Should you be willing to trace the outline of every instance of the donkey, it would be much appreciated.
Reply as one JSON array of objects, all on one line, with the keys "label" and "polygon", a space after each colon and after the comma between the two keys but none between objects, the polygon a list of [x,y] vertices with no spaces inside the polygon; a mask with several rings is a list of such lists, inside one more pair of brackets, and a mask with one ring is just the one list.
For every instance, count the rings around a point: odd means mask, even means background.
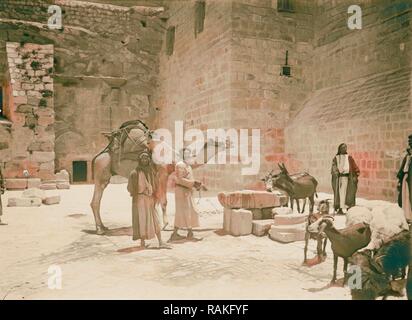
[{"label": "donkey", "polygon": [[[309,212],[313,214],[314,204],[314,196],[317,195],[316,190],[318,183],[316,179],[312,176],[307,173],[303,173],[292,175],[291,176],[283,163],[277,165],[280,169],[280,173],[275,175],[272,174],[272,185],[288,193],[292,203],[293,204],[293,199],[296,199],[298,206],[298,212],[299,210],[299,204],[298,199],[304,199],[309,198]],[[304,207],[301,213],[303,213]]]},{"label": "donkey", "polygon": [[[291,198],[291,195],[279,186],[275,185],[274,180],[274,178],[278,175],[274,175],[273,172],[275,170],[271,170],[271,172],[261,179],[259,179],[265,183],[265,185],[266,191],[271,192],[275,189],[279,189],[286,193],[288,197],[287,203],[289,203],[289,199],[290,201],[290,206],[293,211],[294,205],[294,201],[296,201],[297,205],[298,212],[300,212],[300,205],[298,200],[293,198]],[[292,179],[296,176],[301,175],[300,172],[299,174],[293,175],[292,174]],[[303,212],[306,204],[306,198],[305,200],[303,209],[302,213]],[[284,205],[287,206],[287,205],[288,204]]]}]

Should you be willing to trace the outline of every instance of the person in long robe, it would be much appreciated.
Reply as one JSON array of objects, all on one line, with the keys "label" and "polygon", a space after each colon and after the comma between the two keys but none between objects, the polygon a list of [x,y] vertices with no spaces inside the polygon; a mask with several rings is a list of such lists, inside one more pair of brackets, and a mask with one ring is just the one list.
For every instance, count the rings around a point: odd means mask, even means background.
[{"label": "person in long robe", "polygon": [[182,150],[182,160],[178,162],[175,167],[176,176],[175,181],[175,209],[174,231],[171,236],[169,241],[174,241],[184,239],[184,237],[178,234],[178,229],[186,229],[188,230],[186,238],[190,240],[194,239],[193,228],[199,227],[199,215],[193,199],[193,189],[199,190],[201,187],[201,182],[194,179],[192,168],[190,164],[191,154],[190,150],[186,148]]},{"label": "person in long robe", "polygon": [[410,223],[412,222],[412,178],[412,133],[408,138],[408,144],[409,146],[406,151],[406,155],[404,157],[397,175],[398,181],[398,205],[403,209],[405,216],[406,220]]},{"label": "person in long robe", "polygon": [[334,194],[334,209],[337,214],[343,214],[350,208],[356,205],[356,195],[358,182],[358,178],[360,171],[354,160],[347,152],[347,145],[343,143],[338,147],[338,151],[332,162],[331,174],[332,176],[332,186]]},{"label": "person in long robe", "polygon": [[137,167],[130,174],[127,188],[132,198],[132,218],[133,240],[140,240],[142,249],[146,247],[145,240],[149,240],[157,237],[159,244],[159,248],[171,248],[161,240],[161,228],[158,214],[155,205],[155,199],[154,195],[157,183],[156,171],[148,153],[144,152],[139,157],[139,162]]},{"label": "person in long robe", "polygon": [[2,172],[1,165],[0,167],[0,225],[4,225],[6,224],[2,223],[2,218],[3,212],[2,201],[1,196],[4,194],[5,190],[4,178]]}]

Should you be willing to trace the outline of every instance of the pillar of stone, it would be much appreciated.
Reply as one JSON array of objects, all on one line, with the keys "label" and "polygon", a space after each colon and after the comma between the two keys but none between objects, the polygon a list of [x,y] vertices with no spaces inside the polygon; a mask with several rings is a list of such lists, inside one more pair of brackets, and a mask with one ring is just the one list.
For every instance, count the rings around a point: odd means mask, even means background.
[{"label": "pillar of stone", "polygon": [[24,176],[24,170],[28,171],[30,176],[47,180],[54,179],[54,162],[55,158],[54,147],[55,136],[54,129],[53,78],[53,58],[54,50],[53,45],[42,45],[27,43],[23,45],[15,42],[8,42],[6,46],[7,58],[7,76],[5,116],[11,123],[10,161],[6,162],[5,173],[6,178],[18,178]]}]

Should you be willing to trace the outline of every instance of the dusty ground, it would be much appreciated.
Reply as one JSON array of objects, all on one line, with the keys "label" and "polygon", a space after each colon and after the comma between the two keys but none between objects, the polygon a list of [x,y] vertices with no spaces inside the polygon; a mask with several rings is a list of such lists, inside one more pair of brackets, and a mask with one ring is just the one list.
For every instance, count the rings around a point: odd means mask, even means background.
[{"label": "dusty ground", "polygon": [[[109,235],[101,236],[95,235],[93,219],[89,204],[92,193],[92,185],[72,186],[71,190],[48,191],[49,194],[60,194],[63,198],[59,205],[34,208],[5,208],[3,219],[9,225],[0,227],[0,299],[350,299],[349,288],[328,287],[332,272],[332,261],[330,247],[327,260],[323,263],[310,268],[301,265],[303,258],[303,242],[288,244],[277,243],[266,237],[259,238],[252,235],[238,238],[221,234],[222,218],[222,208],[214,197],[201,198],[199,205],[201,212],[201,227],[197,234],[203,241],[174,244],[172,250],[158,250],[156,241],[151,242],[151,248],[141,251],[136,249],[138,243],[131,241],[131,210],[130,199],[124,185],[109,185],[102,203],[102,216],[107,226],[112,229]],[[48,268],[53,265],[59,265],[62,271],[62,289],[48,289]],[[173,222],[174,204],[173,194],[169,194],[169,217]],[[7,204],[7,197],[17,196],[21,192],[7,192],[3,200]],[[171,231],[164,231],[162,235],[166,240],[170,237]],[[310,255],[314,255],[315,245],[312,241]],[[339,224],[344,223],[343,218],[339,217]],[[342,261],[338,268],[341,276]]]}]

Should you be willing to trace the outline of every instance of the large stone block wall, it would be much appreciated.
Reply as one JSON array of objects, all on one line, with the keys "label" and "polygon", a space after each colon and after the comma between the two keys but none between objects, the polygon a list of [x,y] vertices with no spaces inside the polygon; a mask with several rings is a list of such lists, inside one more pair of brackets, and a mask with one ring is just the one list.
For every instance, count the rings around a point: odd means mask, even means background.
[{"label": "large stone block wall", "polygon": [[[176,26],[175,52],[169,58],[162,49],[161,64],[161,88],[157,104],[160,109],[158,120],[160,127],[172,128],[175,120],[184,120],[186,128],[196,127],[204,130],[210,128],[261,129],[261,171],[258,175],[248,176],[241,176],[241,165],[227,165],[223,166],[209,165],[196,171],[196,175],[212,189],[231,189],[254,186],[264,172],[275,166],[275,162],[288,160],[284,152],[284,130],[285,124],[311,90],[311,78],[310,73],[313,31],[312,14],[313,9],[310,1],[301,0],[297,2],[295,14],[277,12],[276,1],[259,0],[245,1],[206,1],[205,30],[195,38],[194,31],[194,1],[176,1],[168,2],[169,14],[168,26]],[[285,61],[286,50],[289,50],[289,63],[292,67],[292,77],[280,77],[280,70]]]},{"label": "large stone block wall", "polygon": [[396,200],[396,174],[407,143],[407,136],[412,133],[411,74],[411,7],[404,1],[381,1],[363,1],[361,5],[364,15],[362,30],[350,30],[346,27],[347,7],[353,3],[349,1],[333,2],[319,1],[314,47],[313,76],[314,90],[297,115],[287,126],[285,139],[286,153],[292,158],[296,159],[301,170],[307,170],[319,179],[321,190],[331,192],[330,169],[332,158],[336,154],[338,145],[344,141],[348,144],[350,152],[360,167],[359,194],[380,199]]},{"label": "large stone block wall", "polygon": [[[261,167],[259,176],[241,176],[239,171],[235,176],[238,184],[252,186],[267,172],[273,168],[277,168],[276,164],[281,161],[287,163],[292,171],[295,167],[294,161],[285,154],[285,143],[284,130],[285,126],[292,116],[300,106],[312,88],[312,40],[314,36],[313,22],[314,18],[312,1],[299,0],[294,2],[294,13],[277,11],[277,1],[260,0],[233,1],[232,22],[233,28],[231,82],[232,104],[232,126],[239,128],[259,128],[261,132]],[[291,77],[281,76],[281,68],[285,63],[286,51],[288,51],[288,63],[291,67]]]},{"label": "large stone block wall", "polygon": [[[204,25],[204,31],[195,36],[194,28],[195,20],[195,1],[167,1],[169,19],[166,28],[176,26],[174,50],[173,55],[167,56],[165,48],[165,41],[160,56],[160,86],[155,98],[155,105],[159,110],[157,114],[157,127],[170,129],[174,132],[175,121],[183,121],[185,129],[196,128],[203,130],[210,128],[226,128],[231,126],[230,64],[231,55],[230,51],[231,35],[231,1],[221,0],[212,0],[206,1],[206,15]],[[226,165],[212,165],[196,170],[196,177],[204,182],[212,189],[222,188],[231,181],[225,178],[230,171]]]},{"label": "large stone block wall", "polygon": [[[65,169],[72,172],[72,160],[86,160],[89,166],[94,155],[106,145],[106,140],[101,133],[118,127],[122,122],[132,119],[141,119],[150,124],[154,115],[152,99],[157,86],[158,68],[158,54],[162,45],[164,29],[163,22],[158,16],[161,12],[160,8],[130,7],[123,7],[104,4],[92,4],[76,1],[65,0],[47,1],[21,1],[5,0],[0,3],[0,28],[6,32],[0,37],[0,70],[4,62],[5,41],[14,41],[22,44],[27,43],[54,44],[55,49],[53,74],[55,90],[55,128],[56,142],[55,147],[56,157],[55,162],[56,170]],[[52,2],[61,6],[63,14],[63,30],[51,30],[47,28],[48,15],[47,8]],[[89,170],[89,180],[91,180],[91,170]]]}]

